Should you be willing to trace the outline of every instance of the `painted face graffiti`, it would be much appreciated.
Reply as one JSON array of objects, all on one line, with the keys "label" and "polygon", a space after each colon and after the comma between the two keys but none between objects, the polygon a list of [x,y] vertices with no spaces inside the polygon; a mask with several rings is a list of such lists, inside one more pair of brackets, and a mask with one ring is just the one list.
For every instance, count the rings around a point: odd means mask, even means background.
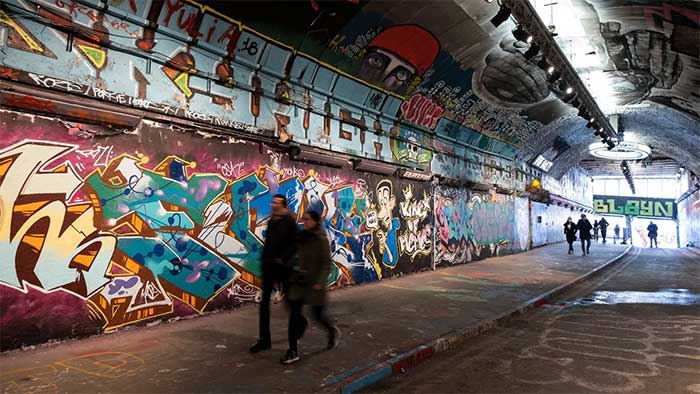
[{"label": "painted face graffiti", "polygon": [[377,34],[368,44],[361,62],[360,76],[369,82],[380,84],[387,90],[401,94],[409,93],[417,85],[421,77],[433,63],[439,52],[439,42],[433,35],[423,28],[413,25],[403,25],[390,27]]}]

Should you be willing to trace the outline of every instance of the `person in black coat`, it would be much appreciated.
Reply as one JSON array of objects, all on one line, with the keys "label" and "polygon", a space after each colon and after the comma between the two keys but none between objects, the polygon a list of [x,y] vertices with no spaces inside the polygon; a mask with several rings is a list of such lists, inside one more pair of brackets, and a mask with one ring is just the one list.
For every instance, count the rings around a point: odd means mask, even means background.
[{"label": "person in black coat", "polygon": [[658,249],[657,235],[658,237],[658,226],[652,222],[651,221],[647,228],[648,232],[648,236],[650,240],[650,249],[654,244]]},{"label": "person in black coat", "polygon": [[296,216],[287,208],[287,200],[284,195],[278,194],[273,197],[271,205],[272,215],[268,223],[261,259],[262,269],[262,296],[260,304],[259,327],[259,340],[250,349],[251,354],[271,349],[270,318],[270,301],[272,290],[279,283],[283,293],[287,293],[288,281],[292,271],[292,261],[296,253],[296,246],[294,241],[297,235]]},{"label": "person in black coat", "polygon": [[568,254],[574,254],[573,244],[576,239],[576,234],[577,228],[571,217],[568,217],[566,222],[564,224],[564,233],[566,237],[566,240],[569,246]]},{"label": "person in black coat", "polygon": [[602,241],[605,245],[606,241],[607,228],[609,225],[609,224],[605,218],[601,218],[601,220],[599,222],[600,230]]},{"label": "person in black coat", "polygon": [[591,236],[591,231],[593,227],[588,219],[587,219],[585,214],[582,214],[581,217],[576,226],[579,232],[579,237],[581,241],[582,255],[590,254]]}]

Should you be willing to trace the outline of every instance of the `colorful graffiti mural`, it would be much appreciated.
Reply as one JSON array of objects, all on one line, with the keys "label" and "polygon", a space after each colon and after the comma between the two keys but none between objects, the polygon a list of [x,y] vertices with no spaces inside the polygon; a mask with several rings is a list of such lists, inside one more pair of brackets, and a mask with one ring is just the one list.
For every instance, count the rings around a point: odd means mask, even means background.
[{"label": "colorful graffiti mural", "polygon": [[686,199],[678,203],[678,211],[680,239],[680,243],[681,247],[690,246],[700,247],[700,191],[696,191]]},{"label": "colorful graffiti mural", "polygon": [[[420,168],[430,164],[433,137],[425,129],[441,131],[440,122],[456,122],[461,133],[475,132],[483,137],[476,146],[484,150],[512,157],[516,149],[543,124],[526,118],[507,105],[494,105],[493,100],[484,102],[470,87],[478,64],[462,65],[441,49],[440,39],[430,31],[432,27],[392,22],[380,12],[360,12],[358,3],[323,5],[333,10],[314,10],[311,23],[325,26],[301,35],[302,27],[288,23],[290,34],[274,34],[282,43],[208,8],[189,1],[110,3],[103,11],[73,2],[38,1],[38,8],[22,0],[4,2],[2,24],[8,28],[7,56],[0,59],[2,77],[43,87],[256,134],[273,135],[284,141],[291,140],[332,150]],[[253,6],[250,10],[206,2],[258,27],[276,32],[281,28],[260,21],[260,10]],[[9,98],[3,102],[49,112],[52,104],[38,101],[32,104]],[[289,6],[293,12],[309,13],[309,5]],[[294,48],[308,49],[314,58],[298,52]],[[65,40],[76,44],[66,50]]]},{"label": "colorful graffiti mural", "polygon": [[[528,230],[527,226],[516,226],[515,205],[515,198],[500,195],[475,193],[464,189],[441,186],[435,189],[434,194],[436,233],[435,257],[436,265],[450,265],[462,263],[497,255],[507,254],[526,249]],[[525,221],[529,217],[525,211]]]},{"label": "colorful graffiti mural", "polygon": [[[259,154],[264,145],[245,143],[230,145],[172,131],[156,124],[143,125],[138,133],[88,139],[69,133],[70,129],[49,119],[3,112],[5,145],[0,151],[0,254],[5,262],[0,265],[0,293],[11,298],[36,297],[47,303],[56,292],[73,297],[72,313],[81,314],[87,304],[92,317],[101,322],[100,330],[108,330],[160,316],[200,313],[210,309],[255,300],[260,284],[260,257],[272,195],[280,193],[288,197],[290,209],[299,215],[310,208],[322,212],[331,245],[333,268],[326,285],[333,287],[376,280],[430,268],[432,260],[432,202],[427,184],[370,175],[359,177],[347,171],[293,164],[271,151]],[[3,315],[3,322],[14,327],[23,314]],[[3,331],[3,342],[18,333]]]}]

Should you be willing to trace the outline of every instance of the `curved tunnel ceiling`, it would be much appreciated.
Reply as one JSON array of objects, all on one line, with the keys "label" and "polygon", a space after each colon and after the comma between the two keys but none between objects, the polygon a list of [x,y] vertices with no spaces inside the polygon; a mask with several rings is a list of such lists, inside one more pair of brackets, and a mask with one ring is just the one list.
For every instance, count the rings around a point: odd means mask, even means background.
[{"label": "curved tunnel ceiling", "polygon": [[[410,100],[414,98],[433,101],[441,111],[440,122],[421,125],[439,132],[441,128],[459,126],[465,135],[470,129],[515,145],[518,159],[531,161],[539,155],[553,163],[549,174],[559,178],[573,165],[588,157],[587,145],[597,140],[574,109],[560,100],[558,84],[547,84],[546,73],[537,66],[539,55],[527,60],[522,56],[529,46],[515,40],[511,32],[515,26],[510,19],[496,28],[489,21],[499,10],[498,3],[481,0],[462,0],[434,2],[408,1],[311,0],[307,2],[240,1],[227,3],[209,0],[203,3],[275,39],[334,67]],[[664,2],[649,0],[557,0],[566,12],[554,10],[574,19],[574,23],[558,22],[558,43],[606,114],[619,114],[619,127],[627,139],[647,143],[657,151],[687,165],[694,173],[700,173],[700,134],[698,122],[700,81],[698,51],[699,1]],[[544,23],[551,24],[546,14],[541,13]],[[541,0],[537,11],[547,2]]]}]

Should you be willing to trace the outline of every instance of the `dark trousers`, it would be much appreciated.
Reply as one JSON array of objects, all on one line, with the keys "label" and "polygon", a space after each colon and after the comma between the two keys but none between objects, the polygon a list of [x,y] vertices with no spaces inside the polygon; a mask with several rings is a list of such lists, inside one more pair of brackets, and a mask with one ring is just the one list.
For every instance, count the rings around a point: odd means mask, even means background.
[{"label": "dark trousers", "polygon": [[286,293],[288,276],[285,272],[279,271],[274,271],[272,272],[264,272],[262,276],[262,298],[260,303],[259,316],[259,337],[260,341],[269,343],[271,342],[270,323],[270,305],[272,289],[278,284],[282,293]]},{"label": "dark trousers", "polygon": [[[583,253],[586,254],[590,249],[591,242],[590,238],[586,239],[581,239],[581,248]],[[586,245],[587,242],[587,247]]]},{"label": "dark trousers", "polygon": [[573,241],[567,241],[569,246],[568,252],[571,253],[573,253],[574,249],[573,246],[573,242],[575,241],[571,240]]},{"label": "dark trousers", "polygon": [[[307,319],[303,315],[303,301],[288,301],[290,312],[288,332],[289,349],[296,352],[298,351],[298,339],[302,337],[308,323]],[[324,305],[315,305],[311,307],[314,320],[320,323],[328,332],[329,336],[333,334],[333,327],[326,315]]]},{"label": "dark trousers", "polygon": [[606,243],[606,238],[607,230],[602,228],[601,229],[600,231],[603,242],[604,243]]},{"label": "dark trousers", "polygon": [[658,248],[657,236],[650,236],[650,247],[654,247],[652,246],[654,245]]}]

